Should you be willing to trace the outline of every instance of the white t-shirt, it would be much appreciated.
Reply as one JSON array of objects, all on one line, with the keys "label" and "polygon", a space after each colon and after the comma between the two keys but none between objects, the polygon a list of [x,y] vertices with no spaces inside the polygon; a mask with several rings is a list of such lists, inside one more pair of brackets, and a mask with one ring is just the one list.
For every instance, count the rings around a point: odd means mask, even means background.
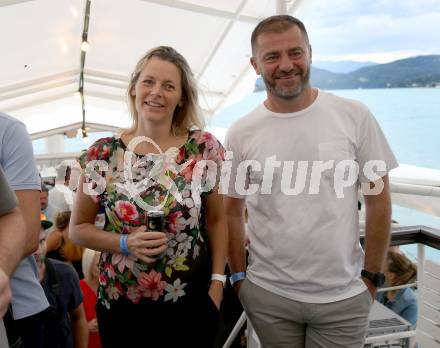
[{"label": "white t-shirt", "polygon": [[[226,149],[233,152],[232,167],[228,195],[237,198],[245,198],[249,216],[247,228],[250,239],[248,277],[250,281],[276,294],[302,302],[324,303],[337,301],[357,295],[366,289],[360,277],[364,254],[359,242],[359,227],[357,207],[358,182],[374,181],[379,177],[365,176],[362,169],[369,160],[382,160],[386,168],[372,171],[381,177],[398,164],[378,124],[368,109],[359,102],[341,98],[319,90],[316,100],[307,108],[298,112],[282,114],[271,112],[263,104],[231,126],[226,137]],[[335,170],[336,166],[344,168],[359,165],[360,175],[356,174],[355,168],[351,170],[353,184],[343,188],[341,184],[342,180],[350,178],[350,174]],[[247,188],[256,192],[247,196],[242,188]],[[241,161],[255,160],[250,167]],[[321,177],[319,169],[323,162],[323,169]]]},{"label": "white t-shirt", "polygon": [[51,221],[55,221],[57,214],[62,212],[71,211],[73,206],[73,199],[74,195],[72,190],[68,187],[63,184],[56,183],[55,187],[49,191],[49,200],[48,204],[51,209],[51,213],[52,215],[48,217]]}]

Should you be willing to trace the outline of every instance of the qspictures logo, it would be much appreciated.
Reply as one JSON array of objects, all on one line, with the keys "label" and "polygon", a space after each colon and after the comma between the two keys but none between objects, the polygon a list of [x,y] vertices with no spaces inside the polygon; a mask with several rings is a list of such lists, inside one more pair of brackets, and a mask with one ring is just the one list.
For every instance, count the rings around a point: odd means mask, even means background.
[{"label": "qspictures logo", "polygon": [[[223,194],[234,193],[244,197],[257,194],[266,195],[272,194],[276,184],[281,186],[275,190],[287,196],[304,194],[315,195],[319,194],[324,184],[331,187],[338,199],[344,199],[344,191],[348,188],[359,185],[360,177],[364,178],[360,184],[362,192],[367,195],[379,195],[385,187],[381,177],[387,172],[386,163],[381,160],[371,160],[367,162],[360,168],[359,163],[353,160],[301,161],[278,161],[275,155],[265,159],[264,163],[254,160],[234,161],[234,154],[230,151],[226,152],[224,161],[220,163],[212,160],[197,160],[191,159],[179,164],[176,160],[179,150],[175,148],[171,148],[164,152],[153,140],[147,137],[140,136],[132,139],[123,155],[123,168],[116,173],[114,168],[118,166],[103,160],[93,160],[88,162],[85,170],[86,182],[83,186],[83,192],[90,195],[99,195],[106,191],[107,183],[106,177],[120,178],[114,185],[117,190],[133,200],[141,208],[147,211],[152,210],[162,209],[171,195],[182,205],[188,198],[188,191],[195,206],[201,206],[201,195],[218,187],[219,193]],[[165,193],[161,202],[153,205],[148,203],[141,196],[152,187],[160,187]],[[140,144],[145,142],[151,144],[158,152],[154,154],[148,154],[141,157],[135,154],[135,148]],[[183,173],[191,179],[184,187],[175,181]],[[251,173],[257,173],[261,180],[257,182],[251,180]],[[274,174],[276,170],[280,179],[276,180]],[[372,181],[376,185],[369,185]]]}]

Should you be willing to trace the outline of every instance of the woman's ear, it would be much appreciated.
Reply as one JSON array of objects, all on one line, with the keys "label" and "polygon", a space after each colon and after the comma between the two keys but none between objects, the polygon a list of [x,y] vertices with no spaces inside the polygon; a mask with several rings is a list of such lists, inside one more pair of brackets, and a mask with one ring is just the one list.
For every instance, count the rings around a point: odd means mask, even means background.
[{"label": "woman's ear", "polygon": [[184,105],[182,99],[180,102],[179,100],[178,106],[181,107]]},{"label": "woman's ear", "polygon": [[130,95],[133,97],[137,96],[136,95],[134,87],[133,87],[130,92]]}]

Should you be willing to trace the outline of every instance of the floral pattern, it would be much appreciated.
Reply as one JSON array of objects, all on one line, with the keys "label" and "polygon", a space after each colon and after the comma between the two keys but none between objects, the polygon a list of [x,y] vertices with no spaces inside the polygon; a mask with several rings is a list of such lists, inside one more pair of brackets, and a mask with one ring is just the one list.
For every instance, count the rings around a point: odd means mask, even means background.
[{"label": "floral pattern", "polygon": [[[80,163],[85,170],[86,180],[92,199],[102,207],[106,214],[105,230],[109,233],[129,234],[132,228],[145,224],[146,214],[146,207],[160,207],[165,216],[165,232],[168,239],[166,252],[156,257],[155,263],[146,264],[132,255],[128,256],[122,254],[102,252],[99,265],[100,271],[98,297],[102,304],[110,308],[111,302],[124,296],[134,303],[144,300],[176,302],[190,291],[193,285],[201,283],[201,273],[206,275],[205,285],[209,284],[210,262],[207,240],[207,235],[201,198],[210,193],[218,184],[221,163],[224,158],[224,148],[210,132],[191,131],[185,144],[178,149],[171,149],[161,154],[152,154],[141,156],[130,153],[119,137],[103,138],[94,143],[80,159]],[[212,175],[201,165],[206,159],[216,163],[217,172]],[[206,191],[199,185],[205,185]],[[200,175],[195,181],[195,175]]]}]

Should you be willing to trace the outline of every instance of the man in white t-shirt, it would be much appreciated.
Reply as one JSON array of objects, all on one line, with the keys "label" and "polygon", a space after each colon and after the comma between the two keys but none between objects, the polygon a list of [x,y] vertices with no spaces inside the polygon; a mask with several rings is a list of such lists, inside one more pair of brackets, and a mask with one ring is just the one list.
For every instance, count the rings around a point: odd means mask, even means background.
[{"label": "man in white t-shirt", "polygon": [[[57,214],[59,213],[72,210],[73,202],[73,190],[71,189],[70,180],[72,169],[74,165],[74,161],[70,161],[64,160],[57,168],[57,176],[55,180],[55,184],[54,188],[49,191],[49,206],[51,210],[52,214],[47,218],[52,221],[56,221]],[[72,181],[72,188],[74,183]]]},{"label": "man in white t-shirt", "polygon": [[[257,25],[251,37],[252,51],[251,64],[264,81],[267,89],[267,100],[253,111],[238,121],[229,129],[226,140],[230,166],[224,166],[223,186],[227,189],[226,206],[229,224],[231,280],[264,347],[272,348],[283,347],[362,347],[368,323],[368,315],[377,288],[383,281],[382,267],[389,239],[391,207],[387,172],[398,164],[379,126],[367,107],[356,101],[341,98],[311,87],[309,81],[312,50],[302,21],[290,16],[272,16]],[[366,210],[366,244],[365,257],[359,242],[359,226],[357,204],[359,186],[364,194]],[[248,210],[249,265],[245,273],[244,225],[243,216],[245,204]]]}]

